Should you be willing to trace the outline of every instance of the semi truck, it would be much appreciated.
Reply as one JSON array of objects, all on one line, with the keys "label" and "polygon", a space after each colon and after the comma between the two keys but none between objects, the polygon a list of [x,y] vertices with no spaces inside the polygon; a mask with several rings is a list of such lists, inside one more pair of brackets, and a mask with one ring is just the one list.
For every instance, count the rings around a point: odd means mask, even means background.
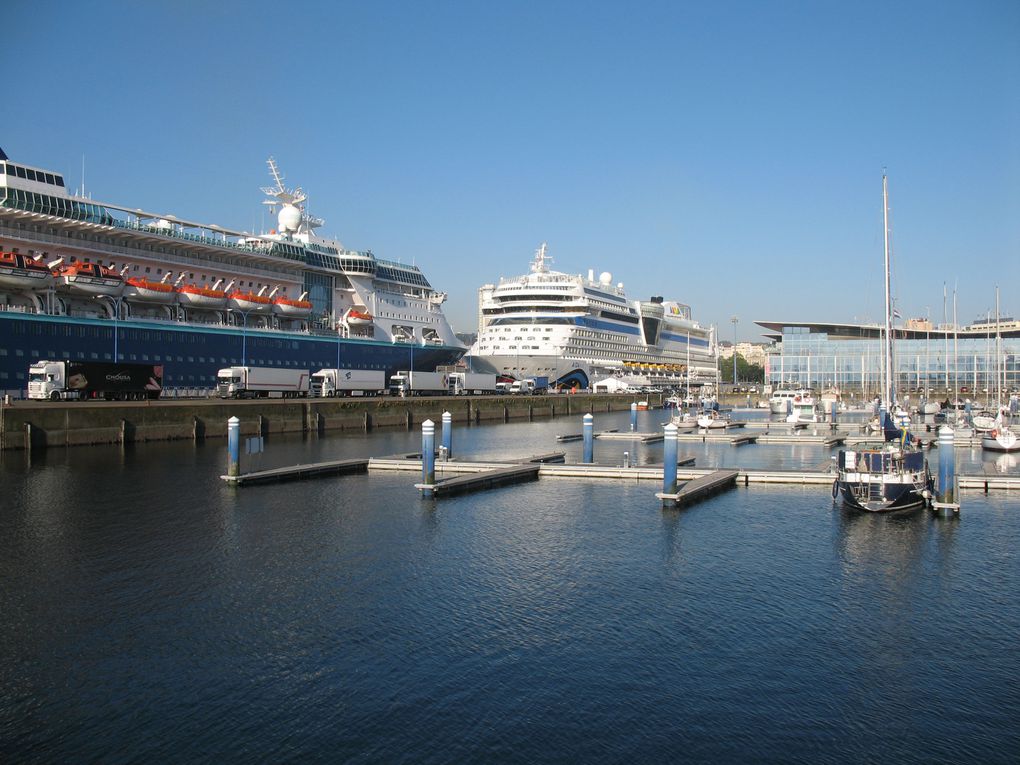
[{"label": "semi truck", "polygon": [[492,394],[497,391],[497,376],[493,374],[465,372],[454,372],[449,374],[450,393],[457,395],[477,395]]},{"label": "semi truck", "polygon": [[162,389],[163,365],[57,360],[41,360],[29,366],[28,398],[43,400],[77,400],[101,398],[107,400],[138,400],[159,398]]},{"label": "semi truck", "polygon": [[548,392],[549,382],[547,376],[525,378],[513,382],[510,389],[510,393],[515,395],[520,394],[544,394]]},{"label": "semi truck", "polygon": [[443,372],[400,371],[391,376],[389,386],[391,394],[403,397],[427,395],[446,395],[450,389],[449,373]]},{"label": "semi truck", "polygon": [[220,369],[217,374],[217,390],[220,398],[269,397],[303,397],[308,395],[310,375],[308,369],[297,369],[266,367],[236,366]]},{"label": "semi truck", "polygon": [[356,396],[374,396],[388,392],[385,372],[380,370],[322,369],[311,375],[310,394],[315,397]]}]

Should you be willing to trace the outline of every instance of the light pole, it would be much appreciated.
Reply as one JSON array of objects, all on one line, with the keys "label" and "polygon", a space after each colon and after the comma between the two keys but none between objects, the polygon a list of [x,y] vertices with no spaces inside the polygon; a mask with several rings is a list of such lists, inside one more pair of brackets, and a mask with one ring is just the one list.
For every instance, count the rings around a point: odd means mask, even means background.
[{"label": "light pole", "polygon": [[733,366],[733,384],[735,388],[737,384],[737,364],[736,355],[737,331],[738,317],[735,315],[731,317],[731,322],[733,323],[734,335],[732,360]]},{"label": "light pole", "polygon": [[114,337],[113,360],[115,364],[119,361],[118,345],[118,329],[119,317],[123,296],[99,295],[95,297],[100,300],[105,299],[110,300],[113,308],[114,331],[113,335]]}]

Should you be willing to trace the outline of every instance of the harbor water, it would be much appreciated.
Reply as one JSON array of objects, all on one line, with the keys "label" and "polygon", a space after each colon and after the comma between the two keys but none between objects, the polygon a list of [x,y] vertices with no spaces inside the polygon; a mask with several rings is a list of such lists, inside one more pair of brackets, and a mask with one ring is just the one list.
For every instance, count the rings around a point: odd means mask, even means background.
[{"label": "harbor water", "polygon": [[[0,454],[0,751],[5,762],[309,762],[404,763],[869,762],[1015,762],[1020,746],[1020,564],[1020,499],[1007,493],[963,492],[959,518],[938,518],[925,511],[864,516],[833,504],[828,487],[754,485],[735,489],[684,510],[662,510],[653,482],[542,478],[537,482],[435,501],[420,499],[412,473],[374,473],[237,489],[225,485],[225,441]],[[267,439],[264,455],[242,455],[242,470],[345,457],[378,456],[419,449],[418,432],[390,431],[351,435]],[[523,456],[561,450],[580,462],[581,443],[556,444],[555,435],[581,431],[581,417],[454,429],[453,452],[461,458]],[[679,444],[698,466],[816,468],[834,452],[818,445]],[[660,462],[662,443],[595,442],[596,463]],[[630,428],[630,414],[596,415],[595,430]],[[663,411],[639,412],[638,431],[661,429]],[[960,473],[988,468],[979,454],[960,453]]]}]

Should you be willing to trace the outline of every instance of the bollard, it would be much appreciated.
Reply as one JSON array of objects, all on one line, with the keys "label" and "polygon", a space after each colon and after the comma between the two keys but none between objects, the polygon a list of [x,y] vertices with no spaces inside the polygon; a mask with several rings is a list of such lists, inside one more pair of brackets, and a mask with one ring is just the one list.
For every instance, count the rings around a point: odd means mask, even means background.
[{"label": "bollard", "polygon": [[632,432],[636,431],[637,419],[637,402],[632,402],[630,406],[630,428]]},{"label": "bollard", "polygon": [[594,451],[593,442],[593,416],[590,412],[583,416],[583,457],[582,462],[585,464],[593,464]]},{"label": "bollard", "polygon": [[[677,474],[678,452],[677,426],[669,422],[664,428],[663,471],[663,482],[662,495],[675,495],[677,491]],[[676,500],[670,500],[663,496],[663,506],[674,505]]]},{"label": "bollard", "polygon": [[433,494],[433,488],[435,481],[435,425],[433,421],[427,419],[422,424],[422,484],[421,488],[423,496],[430,498]]},{"label": "bollard", "polygon": [[452,414],[448,411],[444,411],[442,415],[442,445],[445,449],[445,456],[448,460],[452,455]]},{"label": "bollard", "polygon": [[935,509],[941,514],[947,514],[959,509],[956,493],[954,430],[946,425],[939,430],[938,438],[939,460],[939,476]]},{"label": "bollard", "polygon": [[630,468],[630,456],[628,451],[624,451],[623,456],[623,468]]},{"label": "bollard", "polygon": [[837,419],[837,405],[836,401],[831,401],[831,408],[830,419],[831,423],[835,424]]},{"label": "bollard", "polygon": [[227,476],[235,477],[240,474],[239,465],[239,444],[240,440],[239,427],[240,420],[235,416],[228,419],[228,465]]}]

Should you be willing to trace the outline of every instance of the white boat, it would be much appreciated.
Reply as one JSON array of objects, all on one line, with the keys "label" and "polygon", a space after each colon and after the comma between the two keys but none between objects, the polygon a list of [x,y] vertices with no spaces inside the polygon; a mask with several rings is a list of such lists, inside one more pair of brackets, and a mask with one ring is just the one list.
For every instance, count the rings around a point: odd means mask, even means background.
[{"label": "white boat", "polygon": [[715,410],[710,410],[697,417],[696,422],[699,428],[706,429],[725,429],[729,424],[729,420],[727,416],[722,414]]},{"label": "white boat", "polygon": [[272,310],[275,313],[294,318],[303,318],[308,316],[311,312],[313,306],[311,302],[306,300],[307,292],[301,294],[297,300],[290,299],[284,296],[278,296],[272,300]]},{"label": "white boat", "polygon": [[807,388],[787,389],[781,388],[774,391],[769,400],[770,412],[774,414],[787,414],[792,405],[801,403],[805,396],[814,400],[814,390]]},{"label": "white boat", "polygon": [[1020,451],[1020,440],[1015,433],[1011,430],[1009,426],[1000,422],[999,426],[983,434],[982,439],[982,447],[986,450],[1000,452],[1007,452]]},{"label": "white boat", "polygon": [[177,292],[174,287],[166,282],[170,275],[169,271],[162,282],[153,282],[140,277],[132,277],[127,279],[124,286],[123,295],[125,300],[141,302],[169,304],[177,301]]},{"label": "white boat", "polygon": [[75,262],[67,265],[60,266],[57,276],[57,289],[79,295],[93,297],[106,296],[115,297],[120,296],[124,288],[124,281],[120,274],[110,268],[94,263]]},{"label": "white boat", "polygon": [[979,432],[986,432],[990,431],[996,427],[996,418],[992,415],[986,412],[982,412],[971,417],[971,422],[974,429]]},{"label": "white boat", "polygon": [[550,270],[546,244],[540,245],[527,275],[500,279],[498,284],[484,285],[479,291],[481,323],[477,340],[466,356],[472,369],[514,378],[546,376],[556,386],[591,388],[595,381],[614,376],[624,379],[641,377],[655,387],[695,388],[716,382],[718,354],[714,328],[704,327],[692,319],[690,306],[655,296],[646,301],[628,300],[622,284],[614,283],[611,273],[603,273],[596,279],[592,270],[587,277]]},{"label": "white boat", "polygon": [[[1020,440],[1009,426],[1010,408],[1003,404],[1003,383],[1005,371],[1002,361],[1001,334],[999,327],[999,293],[996,287],[996,390],[998,405],[997,413],[993,420],[992,427],[985,432],[982,437],[982,447],[986,450],[998,452],[1011,452],[1020,450]],[[977,418],[974,418],[974,424],[977,429]]]},{"label": "white boat", "polygon": [[837,475],[832,487],[832,496],[834,500],[841,495],[846,506],[868,512],[877,512],[921,507],[927,505],[933,494],[934,484],[925,456],[910,436],[905,423],[896,423],[895,369],[894,365],[890,273],[890,260],[887,177],[883,175],[885,320],[883,337],[884,353],[882,382],[883,394],[882,398],[893,411],[882,424],[884,443],[881,448],[857,450],[843,449],[837,453]]},{"label": "white boat", "polygon": [[256,313],[268,313],[272,312],[273,308],[272,300],[267,296],[250,292],[243,292],[239,290],[227,294],[227,306],[245,313],[251,312]]},{"label": "white boat", "polygon": [[786,416],[786,421],[790,423],[804,422],[807,423],[814,423],[820,421],[818,410],[815,399],[809,395],[801,395],[795,397],[789,405],[791,408],[790,414]]}]

